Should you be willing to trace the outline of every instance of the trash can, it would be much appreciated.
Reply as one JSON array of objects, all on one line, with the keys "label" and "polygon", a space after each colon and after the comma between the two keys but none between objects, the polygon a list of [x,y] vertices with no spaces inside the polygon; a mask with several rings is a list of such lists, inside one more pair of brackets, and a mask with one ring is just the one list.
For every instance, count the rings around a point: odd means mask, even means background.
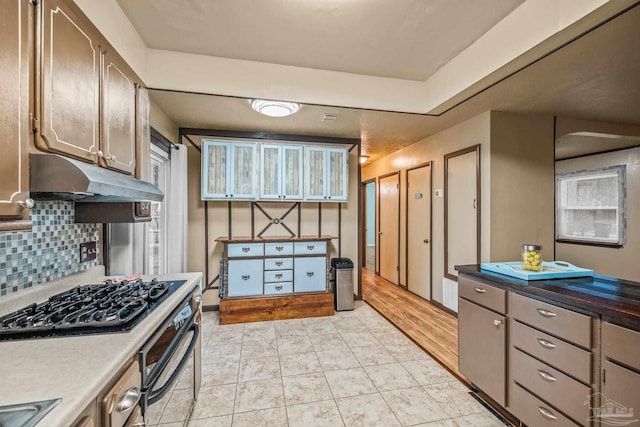
[{"label": "trash can", "polygon": [[353,310],[354,306],[353,281],[353,271],[354,265],[351,259],[347,258],[331,258],[330,281],[331,287],[334,294],[334,307],[336,311],[340,311]]}]

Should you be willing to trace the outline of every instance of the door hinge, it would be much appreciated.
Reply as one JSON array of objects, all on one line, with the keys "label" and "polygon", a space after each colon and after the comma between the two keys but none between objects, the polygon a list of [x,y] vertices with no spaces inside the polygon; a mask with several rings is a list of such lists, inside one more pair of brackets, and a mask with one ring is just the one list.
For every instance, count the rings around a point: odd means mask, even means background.
[{"label": "door hinge", "polygon": [[399,271],[399,266],[396,266],[396,271]]},{"label": "door hinge", "polygon": [[602,383],[605,384],[606,382],[606,370],[603,370],[602,375]]},{"label": "door hinge", "polygon": [[35,134],[39,132],[39,122],[37,118],[31,113],[30,112],[31,120],[31,131],[34,135]]},{"label": "door hinge", "polygon": [[399,184],[396,184],[396,188],[399,189]]}]

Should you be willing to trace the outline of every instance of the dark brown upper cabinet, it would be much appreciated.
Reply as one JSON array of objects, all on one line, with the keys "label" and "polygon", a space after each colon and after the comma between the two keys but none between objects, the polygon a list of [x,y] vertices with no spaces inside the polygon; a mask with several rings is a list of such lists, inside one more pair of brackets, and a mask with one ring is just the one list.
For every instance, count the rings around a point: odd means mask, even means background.
[{"label": "dark brown upper cabinet", "polygon": [[36,84],[36,147],[41,150],[65,155],[130,174],[134,173],[136,165],[136,85],[139,81],[133,72],[78,8],[71,1],[57,0],[42,0],[38,12],[37,75]]},{"label": "dark brown upper cabinet", "polygon": [[32,51],[29,37],[31,10],[28,0],[7,0],[0,2],[0,75],[0,153],[0,168],[2,175],[0,182],[0,231],[30,228],[29,213],[29,187],[28,152],[30,135],[29,131],[30,121],[29,115],[30,101],[30,74]]}]

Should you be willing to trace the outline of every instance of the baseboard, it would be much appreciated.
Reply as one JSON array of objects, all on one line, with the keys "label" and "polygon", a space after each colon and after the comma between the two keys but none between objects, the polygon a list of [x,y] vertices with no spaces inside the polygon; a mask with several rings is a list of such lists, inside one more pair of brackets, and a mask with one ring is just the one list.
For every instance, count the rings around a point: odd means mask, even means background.
[{"label": "baseboard", "polygon": [[215,311],[219,311],[219,305],[203,305],[202,307],[202,311],[204,312]]},{"label": "baseboard", "polygon": [[430,303],[443,311],[457,318],[458,317],[458,313],[446,307],[442,304],[434,300],[429,300],[429,304]]}]

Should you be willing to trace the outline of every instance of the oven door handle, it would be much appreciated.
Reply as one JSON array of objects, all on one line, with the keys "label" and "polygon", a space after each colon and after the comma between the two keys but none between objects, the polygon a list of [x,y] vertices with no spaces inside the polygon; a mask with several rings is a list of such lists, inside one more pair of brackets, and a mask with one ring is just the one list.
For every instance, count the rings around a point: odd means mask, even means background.
[{"label": "oven door handle", "polygon": [[199,325],[195,323],[189,327],[187,333],[194,330],[194,334],[183,359],[179,363],[175,370],[171,374],[169,378],[161,388],[157,390],[153,390],[154,383],[149,388],[150,392],[147,400],[149,405],[156,403],[159,400],[171,389],[171,387],[177,380],[193,351],[199,337]]}]

